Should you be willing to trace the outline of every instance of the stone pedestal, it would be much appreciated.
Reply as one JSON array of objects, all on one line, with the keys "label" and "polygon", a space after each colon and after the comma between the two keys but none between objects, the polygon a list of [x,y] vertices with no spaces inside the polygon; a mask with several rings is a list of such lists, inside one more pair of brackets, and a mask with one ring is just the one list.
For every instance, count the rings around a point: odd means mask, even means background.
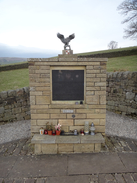
[{"label": "stone pedestal", "polygon": [[65,55],[72,55],[73,54],[73,50],[69,49],[65,50],[62,50],[62,54]]},{"label": "stone pedestal", "polygon": [[74,136],[59,136],[41,135],[34,135],[34,136],[31,141],[32,145],[33,143],[34,145],[35,154],[51,154],[70,153],[83,153],[100,152],[101,150],[101,143],[104,143],[105,141],[101,134],[99,133],[93,136],[89,135],[81,136],[82,135]]}]

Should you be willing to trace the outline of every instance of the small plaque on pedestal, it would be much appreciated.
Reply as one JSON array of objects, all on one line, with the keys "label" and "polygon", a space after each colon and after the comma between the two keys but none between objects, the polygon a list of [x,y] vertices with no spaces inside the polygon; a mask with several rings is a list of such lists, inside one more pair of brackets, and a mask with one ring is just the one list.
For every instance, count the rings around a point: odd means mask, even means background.
[{"label": "small plaque on pedestal", "polygon": [[72,55],[73,54],[73,50],[69,49],[65,50],[62,50],[62,54],[65,55]]}]

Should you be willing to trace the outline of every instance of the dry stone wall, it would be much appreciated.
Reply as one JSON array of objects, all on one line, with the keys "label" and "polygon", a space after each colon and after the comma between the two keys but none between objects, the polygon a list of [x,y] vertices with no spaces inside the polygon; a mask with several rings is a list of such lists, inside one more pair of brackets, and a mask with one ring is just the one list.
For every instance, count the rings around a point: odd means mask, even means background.
[{"label": "dry stone wall", "polygon": [[0,93],[0,124],[2,124],[6,122],[11,122],[23,120],[27,120],[30,119],[30,106],[29,87],[25,87],[20,89],[14,90],[4,91]]},{"label": "dry stone wall", "polygon": [[0,72],[5,71],[14,70],[19,69],[23,69],[28,68],[28,63],[23,63],[21,64],[10,65],[4,66],[0,66]]},{"label": "dry stone wall", "polygon": [[115,112],[121,114],[126,115],[130,115],[137,116],[137,72],[130,72],[126,71],[128,72],[121,72],[107,73],[107,110]]}]

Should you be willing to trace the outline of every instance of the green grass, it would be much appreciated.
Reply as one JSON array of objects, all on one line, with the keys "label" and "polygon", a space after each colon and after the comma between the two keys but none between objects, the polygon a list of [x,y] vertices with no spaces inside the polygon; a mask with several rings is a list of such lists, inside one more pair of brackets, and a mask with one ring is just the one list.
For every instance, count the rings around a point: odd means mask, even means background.
[{"label": "green grass", "polygon": [[123,71],[129,71],[134,72],[132,71],[137,71],[137,55],[132,56],[118,57],[113,58],[109,58],[107,64],[107,72]]},{"label": "green grass", "polygon": [[29,74],[28,69],[19,69],[15,70],[7,71],[0,72],[0,92],[2,91],[13,90],[27,86],[29,86]]}]

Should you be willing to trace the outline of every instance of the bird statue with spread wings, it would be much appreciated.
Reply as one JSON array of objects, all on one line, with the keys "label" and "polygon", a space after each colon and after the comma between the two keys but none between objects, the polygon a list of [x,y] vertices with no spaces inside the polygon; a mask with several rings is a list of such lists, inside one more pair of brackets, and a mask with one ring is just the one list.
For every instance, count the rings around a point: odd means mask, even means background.
[{"label": "bird statue with spread wings", "polygon": [[68,35],[70,36],[66,38],[63,37],[65,36],[59,33],[57,33],[57,37],[66,45],[64,45],[64,49],[65,51],[68,46],[70,50],[71,48],[69,44],[68,44],[71,40],[75,38],[75,34]]}]

